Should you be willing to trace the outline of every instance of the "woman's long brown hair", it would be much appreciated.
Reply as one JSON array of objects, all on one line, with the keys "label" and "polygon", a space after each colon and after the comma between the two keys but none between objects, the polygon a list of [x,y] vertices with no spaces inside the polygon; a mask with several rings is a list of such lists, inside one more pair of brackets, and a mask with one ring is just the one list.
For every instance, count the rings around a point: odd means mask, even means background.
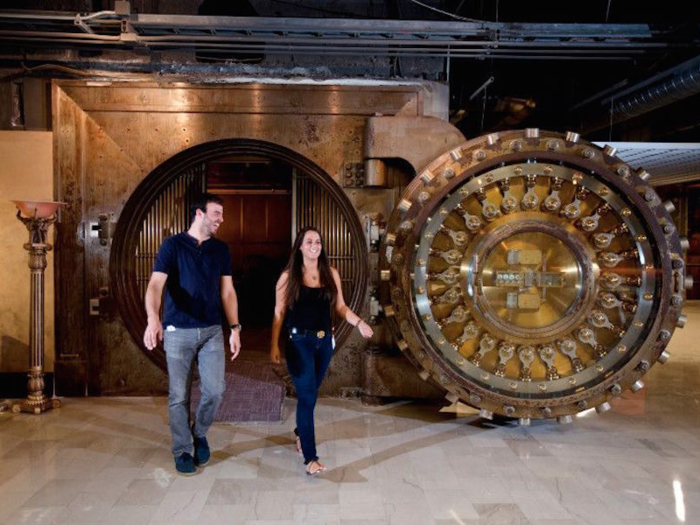
[{"label": "woman's long brown hair", "polygon": [[321,239],[322,248],[318,260],[320,286],[325,287],[325,295],[330,301],[332,306],[335,304],[337,296],[337,288],[331,270],[325,250],[325,242],[320,232],[315,227],[305,227],[298,233],[293,246],[288,263],[284,270],[288,272],[288,277],[286,291],[286,306],[291,309],[298,298],[300,289],[303,283],[303,256],[300,249],[306,235],[310,231],[317,233]]}]

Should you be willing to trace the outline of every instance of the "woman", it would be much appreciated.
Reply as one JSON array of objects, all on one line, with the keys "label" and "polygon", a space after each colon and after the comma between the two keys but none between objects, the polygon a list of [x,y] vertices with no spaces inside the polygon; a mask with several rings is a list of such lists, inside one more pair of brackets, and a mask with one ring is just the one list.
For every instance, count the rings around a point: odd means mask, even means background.
[{"label": "woman", "polygon": [[362,337],[369,338],[373,333],[372,328],[346,306],[343,298],[340,278],[337,270],[328,263],[320,233],[315,228],[304,228],[297,236],[287,265],[279,279],[276,288],[276,303],[272,328],[271,359],[272,363],[280,363],[281,359],[278,341],[283,321],[289,332],[289,344],[286,351],[287,366],[296,389],[298,400],[296,415],[296,436],[297,450],[303,454],[307,474],[313,475],[325,470],[316,453],[313,413],[320,385],[324,377],[334,349],[331,321],[331,310],[335,310],[339,316],[358,329]]}]

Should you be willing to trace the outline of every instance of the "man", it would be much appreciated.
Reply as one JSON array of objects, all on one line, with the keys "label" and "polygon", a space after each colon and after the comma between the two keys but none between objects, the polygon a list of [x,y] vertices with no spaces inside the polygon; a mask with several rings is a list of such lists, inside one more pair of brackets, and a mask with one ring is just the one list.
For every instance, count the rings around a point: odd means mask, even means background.
[{"label": "man", "polygon": [[[213,237],[223,221],[223,201],[217,196],[206,193],[192,203],[190,230],[165,239],[158,253],[146,293],[145,304],[148,320],[144,336],[144,344],[148,350],[153,350],[159,341],[163,340],[167,361],[169,380],[169,419],[176,470],[183,475],[194,474],[209,461],[210,455],[206,434],[213,421],[225,388],[225,355],[222,325],[222,307],[231,329],[230,339],[231,361],[238,356],[240,349],[240,325],[238,321],[238,304],[232,278],[231,256],[227,244]],[[202,394],[193,423],[190,428],[189,397],[189,381],[195,359],[198,364]],[[162,294],[166,289],[163,322],[159,318]]]}]

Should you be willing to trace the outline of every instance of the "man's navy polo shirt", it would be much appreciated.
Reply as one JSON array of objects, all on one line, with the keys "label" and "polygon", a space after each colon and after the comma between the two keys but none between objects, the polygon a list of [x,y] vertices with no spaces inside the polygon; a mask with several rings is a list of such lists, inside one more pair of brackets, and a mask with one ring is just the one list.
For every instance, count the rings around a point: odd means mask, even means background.
[{"label": "man's navy polo shirt", "polygon": [[220,292],[220,277],[232,275],[231,256],[227,245],[218,239],[210,238],[199,245],[197,240],[185,231],[174,236],[166,238],[159,251],[154,266],[154,271],[166,273],[167,275],[163,322],[164,326],[172,325],[178,328],[201,328],[222,324],[223,314]]}]

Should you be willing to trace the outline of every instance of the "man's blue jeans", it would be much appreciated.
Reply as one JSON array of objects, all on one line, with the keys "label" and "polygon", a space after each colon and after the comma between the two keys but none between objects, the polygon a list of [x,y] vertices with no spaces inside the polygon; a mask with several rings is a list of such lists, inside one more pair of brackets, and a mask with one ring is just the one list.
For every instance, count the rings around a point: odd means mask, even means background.
[{"label": "man's blue jeans", "polygon": [[298,400],[296,414],[297,431],[300,438],[305,464],[318,459],[315,440],[314,417],[313,413],[318,395],[318,391],[332,357],[333,347],[331,335],[327,334],[320,339],[314,335],[291,334],[289,343],[286,349],[286,360],[288,369],[296,390]]},{"label": "man's blue jeans", "polygon": [[[164,334],[164,346],[166,354],[169,379],[169,422],[172,438],[172,452],[176,457],[186,452],[193,454],[193,432],[196,437],[204,437],[212,423],[225,389],[225,353],[222,327],[217,325],[204,328],[180,328],[166,327]],[[201,398],[195,414],[193,429],[190,429],[190,391],[192,368],[196,358],[201,384]]]}]

